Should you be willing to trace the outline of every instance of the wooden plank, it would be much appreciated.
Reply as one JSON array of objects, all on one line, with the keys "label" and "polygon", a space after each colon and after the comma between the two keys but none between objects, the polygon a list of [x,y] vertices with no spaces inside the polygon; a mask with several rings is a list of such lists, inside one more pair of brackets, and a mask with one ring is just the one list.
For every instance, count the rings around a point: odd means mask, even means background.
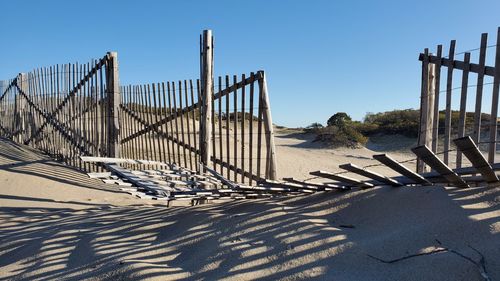
[{"label": "wooden plank", "polygon": [[170,191],[164,189],[154,184],[146,182],[139,177],[129,172],[128,170],[124,169],[117,165],[113,164],[105,164],[106,169],[111,172],[117,174],[119,177],[124,179],[131,183],[137,187],[143,188],[153,193],[157,196],[168,197],[170,196]]},{"label": "wooden plank", "polygon": [[[434,106],[432,132],[432,150],[436,153],[438,149],[438,144],[439,140],[438,136],[439,128],[439,110],[440,94],[441,72],[441,59],[439,62],[435,64],[435,75],[434,79],[435,83],[434,92]],[[437,57],[440,58],[442,57],[442,45],[437,45]]]},{"label": "wooden plank", "polygon": [[[173,104],[173,108],[176,116],[175,121],[175,129],[176,139],[179,140],[180,140],[179,136],[179,132],[178,115],[177,116],[178,111],[176,97],[175,82],[172,82],[172,90]],[[177,144],[177,150],[178,164],[181,165],[181,146]]]},{"label": "wooden plank", "polygon": [[[452,86],[453,76],[453,64],[448,65],[447,77],[446,88],[446,100],[445,121],[444,144],[444,163],[447,164],[449,163],[449,154],[451,137],[451,110],[452,90],[453,84]],[[449,54],[448,56],[449,60],[453,61],[454,59],[455,47],[456,41],[452,40],[450,44]]]},{"label": "wooden plank", "polygon": [[[218,116],[219,144],[219,159],[223,161],[223,148],[222,119],[222,97],[218,97]],[[222,78],[220,75],[218,78],[218,89],[220,93],[222,86]],[[223,166],[219,165],[220,169],[219,170],[222,176],[224,175],[224,171]],[[215,150],[214,152],[214,157],[215,155]]]},{"label": "wooden plank", "polygon": [[[246,112],[245,106],[245,102],[246,98],[245,93],[245,87],[242,87],[241,92],[241,127],[240,131],[241,135],[240,139],[241,143],[241,161],[240,166],[242,170],[245,170],[246,155],[245,154],[245,110]],[[245,179],[244,175],[241,175],[241,182],[245,184]],[[245,74],[242,74],[242,81],[245,81]]]},{"label": "wooden plank", "polygon": [[453,184],[459,187],[466,188],[470,186],[456,173],[437,157],[427,146],[423,145],[424,146],[419,146],[412,149],[412,152],[416,154],[420,158],[428,165],[437,172],[444,178],[449,181],[449,183]]},{"label": "wooden plank", "polygon": [[[430,138],[430,132],[432,132],[432,125],[430,121],[429,114],[432,109],[430,107],[430,99],[431,93],[429,93],[429,84],[432,83],[431,79],[432,73],[430,76],[429,69],[429,51],[426,47],[424,51],[424,56],[422,62],[422,77],[421,86],[420,109],[420,115],[418,141],[418,145],[422,145],[427,144]],[[421,159],[417,159],[417,172],[421,173],[425,171],[425,165]]]},{"label": "wooden plank", "polygon": [[219,180],[224,184],[232,189],[236,189],[238,188],[238,184],[235,183],[224,177],[213,169],[212,169],[205,165],[204,168],[208,172],[213,175],[213,176]]},{"label": "wooden plank", "polygon": [[479,69],[477,77],[476,98],[475,105],[474,124],[473,139],[476,144],[480,142],[481,123],[482,101],[483,90],[484,82],[485,60],[486,59],[487,41],[488,33],[483,33],[481,36],[481,40],[479,60],[479,65],[480,69]]},{"label": "wooden plank", "polygon": [[[131,98],[130,100],[131,95],[130,90],[131,86],[125,87],[126,86],[122,87],[122,102],[126,107],[130,109],[131,107]],[[132,132],[132,121],[133,123],[132,117],[127,115],[128,116],[122,116],[122,118],[125,118],[126,124],[126,128],[122,128],[121,133],[123,134],[130,135]],[[133,154],[132,153],[133,149],[132,147],[132,143],[129,143],[123,147],[122,148],[122,156],[125,157],[130,158],[134,158]]]},{"label": "wooden plank", "polygon": [[[146,93],[146,85],[140,85],[139,88],[139,103],[140,101],[139,107],[142,113],[142,120],[147,120],[148,118],[148,110],[145,97]],[[142,144],[143,147],[144,159],[151,159],[148,154],[152,151],[151,140],[151,133],[148,129],[148,133],[143,135]],[[144,127],[147,127],[147,124],[144,124]]]},{"label": "wooden plank", "polygon": [[[152,94],[151,89],[154,84],[148,84],[147,87],[147,94],[146,101],[148,112],[147,117],[148,115],[148,126],[153,123],[153,121],[155,113],[156,108],[153,108],[152,99]],[[158,159],[157,147],[157,143],[155,140],[155,136],[158,136],[157,132],[153,131],[155,130],[151,130],[149,131],[150,135],[150,138],[152,150],[152,155],[151,160],[153,160],[157,161]]]},{"label": "wooden plank", "polygon": [[[233,151],[234,165],[239,167],[238,162],[238,118],[237,113],[238,115],[238,92],[235,88],[235,90],[233,93],[233,143],[234,153]],[[236,74],[233,77],[233,84],[237,84],[238,83]],[[236,183],[237,179],[237,175],[238,174],[234,173],[234,180]]]},{"label": "wooden plank", "polygon": [[493,182],[498,182],[499,180],[497,176],[488,162],[470,136],[460,138],[456,139],[455,138],[454,142],[459,150],[469,159],[472,164],[481,174],[485,180],[490,183]]},{"label": "wooden plank", "polygon": [[[211,112],[210,110],[211,118],[211,138],[210,142],[212,147],[211,148],[211,155],[216,156],[216,122],[215,115],[216,111],[215,106],[215,98],[212,93],[210,103],[211,101]],[[215,169],[217,165],[215,161],[212,160],[212,167]],[[216,87],[212,85],[212,87],[214,87],[215,88]],[[213,159],[212,157],[209,159]]]},{"label": "wooden plank", "polygon": [[306,185],[310,187],[314,187],[319,191],[326,191],[335,189],[337,190],[344,191],[352,189],[350,188],[352,187],[341,185],[337,185],[326,183],[323,184],[308,182],[303,181],[292,178],[283,178],[284,181],[286,181],[298,184]]},{"label": "wooden plank", "polygon": [[[253,175],[253,145],[254,133],[253,129],[254,125],[254,92],[255,76],[253,72],[251,72],[250,77],[250,91],[249,96],[250,94],[249,107],[249,117],[250,115],[249,122],[249,151],[248,155],[249,161],[249,173]],[[249,181],[249,185],[252,185],[252,178],[250,178]]]},{"label": "wooden plank", "polygon": [[357,186],[364,188],[369,188],[374,187],[374,185],[370,183],[368,183],[355,179],[337,174],[332,173],[319,170],[321,171],[316,171],[310,172],[310,175],[331,179],[350,185]]},{"label": "wooden plank", "polygon": [[262,142],[262,133],[263,111],[263,84],[258,79],[258,85],[259,89],[258,94],[258,106],[257,137],[257,157],[256,161],[257,167],[256,166],[257,172],[257,176],[261,178],[261,174]]},{"label": "wooden plank", "polygon": [[[158,113],[160,112],[159,109],[159,102],[157,99],[157,90],[156,85],[154,82],[152,85],[152,91],[153,107],[154,121],[156,124],[159,120]],[[164,152],[165,154],[164,148],[164,144],[162,147],[163,139],[162,141],[162,136],[161,134],[157,134],[157,138],[158,156],[160,162],[166,162],[166,159],[164,159]],[[159,126],[158,131],[162,130]],[[159,94],[159,85],[158,87],[158,96]],[[162,150],[163,147],[163,152]]]},{"label": "wooden plank", "polygon": [[[470,55],[469,51],[464,54],[464,59],[465,65],[464,69],[462,73],[461,94],[460,105],[459,118],[458,137],[460,138],[465,136],[466,122],[466,107],[467,99],[468,81],[469,73]],[[457,151],[456,158],[456,168],[460,168],[462,164],[462,155],[460,151]]]},{"label": "wooden plank", "polygon": [[490,126],[490,132],[488,162],[490,163],[494,163],[495,159],[497,144],[497,134],[498,112],[498,108],[500,85],[500,28],[499,26],[497,33],[496,53],[495,58],[495,72],[493,84],[492,99],[491,115],[490,117],[491,121]]},{"label": "wooden plank", "polygon": [[[191,119],[193,127],[193,138],[194,148],[198,148],[197,141],[198,143],[197,137],[198,139],[197,133],[196,122],[197,124],[196,119],[195,112],[193,111],[191,111]],[[193,81],[191,80],[189,80],[191,102],[191,104],[194,104],[195,103],[194,96]],[[195,162],[196,164],[199,163],[198,160],[198,153],[194,153]],[[202,172],[199,169],[198,165],[196,168],[198,172]]]},{"label": "wooden plank", "polygon": [[381,183],[388,184],[394,186],[402,186],[403,184],[389,177],[387,177],[377,173],[351,163],[347,163],[349,164],[345,164],[338,166],[342,169],[358,174],[363,176],[377,181]]},{"label": "wooden plank", "polygon": [[301,184],[271,180],[265,180],[260,183],[262,186],[286,188],[293,192],[305,193],[310,194],[315,192],[319,190],[313,186],[309,186],[306,184]]},{"label": "wooden plank", "polygon": [[[143,138],[144,140],[144,134],[143,136],[136,138],[135,139],[135,146],[137,154],[137,156],[135,156],[136,159],[139,158],[145,159],[144,143]],[[133,108],[137,115],[143,115],[141,107],[140,109],[139,90],[139,86],[134,86],[134,104]],[[139,130],[141,127],[139,123],[138,122],[134,122],[136,125],[135,131]]]},{"label": "wooden plank", "polygon": [[[229,165],[231,164],[230,159],[230,131],[230,120],[229,116],[230,112],[230,94],[226,95],[225,105],[226,105],[225,111],[226,123],[225,121],[226,128],[225,132],[226,142],[226,161],[228,165],[227,168],[227,178],[230,178],[230,172]],[[229,87],[229,77],[227,74],[225,77],[226,87]]]},{"label": "wooden plank", "polygon": [[420,175],[416,173],[399,163],[388,155],[384,154],[380,154],[378,155],[373,155],[373,158],[390,168],[395,171],[408,178],[412,180],[417,184],[432,185],[432,183]]},{"label": "wooden plank", "polygon": [[[184,114],[180,114],[181,141],[184,143],[186,143],[185,138],[185,132],[184,128],[185,124],[184,119]],[[179,102],[179,107],[182,111],[183,106],[182,89],[182,82],[180,81],[178,81],[178,88],[179,94],[178,92]],[[184,167],[188,167],[187,162],[187,158],[186,147],[183,146],[183,153]],[[190,167],[191,169],[193,168],[191,167]]]},{"label": "wooden plank", "polygon": [[118,158],[105,157],[85,156],[80,156],[80,159],[84,162],[89,162],[108,163],[112,163],[116,164],[121,163],[138,164],[147,165],[153,165],[165,167],[171,167],[171,165],[166,163],[156,161],[146,160],[138,160],[134,159]]},{"label": "wooden plank", "polygon": [[[167,86],[168,104],[168,113],[171,117],[172,113],[171,100],[170,88],[170,84],[171,83],[167,82]],[[168,162],[171,164],[175,163],[176,161],[175,157],[176,151],[175,143],[173,142],[169,142],[171,143],[171,147],[172,159]],[[168,122],[170,123],[170,128],[169,133],[173,138],[174,133],[173,126],[173,122]],[[165,123],[165,124],[168,129],[168,123]]]}]

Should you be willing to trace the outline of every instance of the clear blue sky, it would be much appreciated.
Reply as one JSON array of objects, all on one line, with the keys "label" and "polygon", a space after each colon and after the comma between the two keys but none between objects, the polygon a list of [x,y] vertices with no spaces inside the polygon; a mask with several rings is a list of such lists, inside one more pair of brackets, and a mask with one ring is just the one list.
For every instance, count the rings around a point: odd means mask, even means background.
[{"label": "clear blue sky", "polygon": [[457,39],[457,52],[478,47],[481,32],[490,32],[489,44],[494,44],[497,28],[500,24],[500,0],[408,1],[347,1],[280,1],[276,0],[230,1],[103,1],[88,0],[82,1],[16,1],[0,0],[0,27],[3,35],[0,45],[0,79],[6,79],[40,66],[79,61],[85,62],[92,58],[102,57],[106,51],[117,51],[119,55],[121,84],[131,84],[197,78],[199,74],[198,35],[204,29],[212,29],[216,40],[215,55],[215,75],[248,73],[262,68],[267,73],[274,123],[289,126],[306,126],[313,122],[325,123],[329,116],[339,111],[345,111],[355,119],[361,120],[366,112],[376,112],[402,108],[418,108],[421,70],[417,57],[423,48],[444,44],[446,53],[450,39]]}]

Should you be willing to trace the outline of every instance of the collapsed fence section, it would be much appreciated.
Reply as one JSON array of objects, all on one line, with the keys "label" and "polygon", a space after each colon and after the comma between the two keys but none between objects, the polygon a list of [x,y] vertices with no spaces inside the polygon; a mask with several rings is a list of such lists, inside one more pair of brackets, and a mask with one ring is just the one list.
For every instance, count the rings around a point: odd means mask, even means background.
[{"label": "collapsed fence section", "polygon": [[[428,146],[434,153],[443,155],[443,162],[447,165],[455,162],[456,169],[462,167],[464,160],[461,151],[454,149],[451,140],[464,137],[470,135],[475,144],[485,153],[490,164],[495,163],[498,139],[498,109],[500,82],[500,28],[498,28],[496,44],[487,46],[488,33],[482,34],[479,48],[463,53],[463,61],[455,58],[460,54],[455,54],[456,40],[451,41],[448,54],[444,56],[442,45],[438,45],[436,54],[431,54],[427,48],[420,54],[419,59],[422,63],[422,85],[420,111],[421,113],[418,144]],[[487,51],[491,48],[495,49],[494,66],[487,65]],[[421,173],[426,169],[423,162],[420,158],[417,164],[417,171]],[[472,51],[478,51],[478,63],[471,62],[471,55]],[[492,97],[488,99],[486,90],[490,91]],[[490,107],[487,112],[483,112],[483,107]],[[458,110],[453,110],[454,105],[458,105]],[[460,95],[457,98],[453,97],[455,93]],[[471,107],[470,99],[475,103]],[[468,112],[468,108],[472,108],[472,112]],[[454,76],[457,71],[460,75]]]},{"label": "collapsed fence section", "polygon": [[102,58],[86,64],[68,64],[36,69],[28,73],[24,73],[9,81],[0,98],[0,130],[2,135],[14,141],[32,146],[65,163],[89,171],[96,170],[95,165],[81,162],[79,156],[86,155],[115,157],[119,154],[118,137],[118,113],[117,108],[119,100],[117,61],[117,53],[109,53]]},{"label": "collapsed fence section", "polygon": [[[200,171],[201,167],[203,132],[210,132],[210,160],[207,165],[227,178],[236,182],[253,184],[253,182],[276,177],[276,158],[274,149],[273,132],[265,74],[262,70],[248,75],[218,77],[214,84],[214,93],[210,102],[210,111],[208,115],[203,114],[202,88],[200,80],[188,80],[121,87],[122,99],[120,106],[120,120],[122,157],[174,163],[192,170]],[[204,115],[210,117],[210,123],[203,122]],[[211,130],[203,130],[204,123],[209,125]]]}]

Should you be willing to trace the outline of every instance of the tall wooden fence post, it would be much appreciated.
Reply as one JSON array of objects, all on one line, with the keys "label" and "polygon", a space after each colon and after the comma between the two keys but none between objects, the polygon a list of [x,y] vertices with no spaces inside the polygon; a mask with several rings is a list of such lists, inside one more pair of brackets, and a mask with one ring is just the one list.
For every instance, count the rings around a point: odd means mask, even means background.
[{"label": "tall wooden fence post", "polygon": [[[432,147],[433,125],[434,113],[436,81],[436,69],[435,64],[429,63],[429,54],[426,48],[422,66],[422,81],[420,113],[420,120],[419,131],[418,146],[425,145],[430,148]],[[417,173],[424,173],[427,169],[422,160],[418,159],[417,162]]]},{"label": "tall wooden fence post", "polygon": [[108,143],[107,148],[108,157],[120,157],[120,153],[119,132],[120,128],[119,121],[119,107],[121,100],[120,94],[118,62],[117,53],[115,52],[108,52],[107,54],[108,58],[106,86],[107,92],[107,117]]},{"label": "tall wooden fence post", "polygon": [[266,178],[272,180],[277,180],[277,167],[275,147],[274,138],[274,134],[273,123],[271,114],[269,98],[266,79],[265,73],[266,72],[262,71],[257,72],[261,75],[262,79],[259,79],[259,83],[261,83],[260,89],[262,89],[262,102],[264,125],[265,132],[267,151],[266,164]]},{"label": "tall wooden fence post", "polygon": [[211,30],[204,30],[203,32],[201,46],[201,77],[200,77],[202,89],[201,90],[201,107],[200,130],[200,155],[201,164],[207,166],[211,158],[212,124],[211,115],[212,111],[213,87],[213,39]]}]

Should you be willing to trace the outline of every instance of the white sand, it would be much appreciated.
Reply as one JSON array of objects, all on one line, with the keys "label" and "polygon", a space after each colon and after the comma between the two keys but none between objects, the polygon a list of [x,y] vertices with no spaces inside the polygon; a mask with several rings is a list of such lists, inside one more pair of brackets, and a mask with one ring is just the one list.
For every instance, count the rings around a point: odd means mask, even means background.
[{"label": "white sand", "polygon": [[[478,266],[457,253],[478,262],[481,258],[472,248],[476,249],[484,256],[487,275],[493,280],[500,280],[500,188],[481,187],[464,190],[447,190],[442,187],[384,187],[344,193],[334,192],[274,200],[236,201],[190,207],[167,208],[155,201],[137,199],[47,159],[28,149],[0,142],[0,280],[137,280],[141,279],[162,280],[293,280],[311,278],[322,280],[484,280]],[[309,177],[307,172],[318,169],[338,171],[338,164],[352,162],[361,165],[372,164],[369,159],[374,152],[367,149],[320,149],[305,136],[295,135],[284,137],[282,133],[276,137],[280,176]],[[440,250],[443,246],[449,249],[388,264],[370,257],[391,260],[414,254]],[[410,154],[398,152],[390,154],[401,160],[412,158]]]}]

